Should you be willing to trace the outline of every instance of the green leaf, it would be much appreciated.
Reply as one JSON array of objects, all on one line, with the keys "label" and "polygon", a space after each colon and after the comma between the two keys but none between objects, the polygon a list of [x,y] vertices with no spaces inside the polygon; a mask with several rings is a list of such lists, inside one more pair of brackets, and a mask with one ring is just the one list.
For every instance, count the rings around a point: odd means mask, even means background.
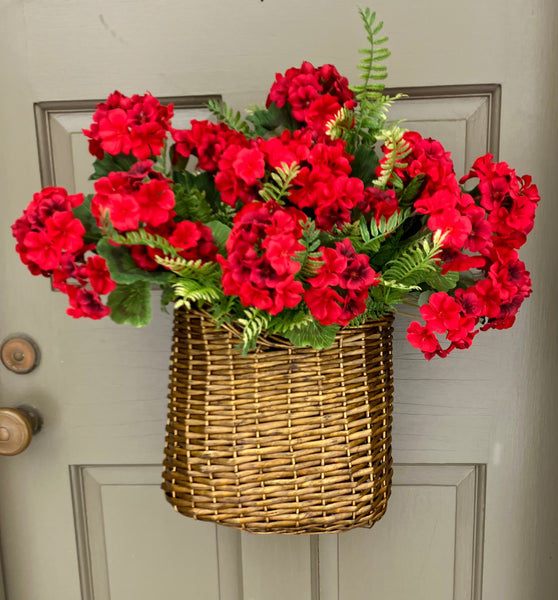
[{"label": "green leaf", "polygon": [[399,203],[400,207],[406,207],[411,206],[419,194],[425,178],[425,174],[421,174],[413,178],[405,187],[399,199]]},{"label": "green leaf", "polygon": [[284,336],[294,345],[298,347],[304,347],[309,346],[317,350],[328,348],[332,346],[334,342],[336,333],[339,329],[339,325],[321,325],[315,321],[310,321],[285,333]]},{"label": "green leaf", "polygon": [[188,184],[176,184],[172,185],[175,198],[175,205],[174,209],[177,215],[177,219],[181,221],[183,220],[198,221],[205,223],[214,219],[215,215],[206,199],[206,195],[204,191],[198,189]]},{"label": "green leaf", "polygon": [[107,303],[111,310],[110,316],[115,323],[122,324],[127,323],[135,327],[139,327],[147,325],[151,319],[150,292],[150,286],[149,282],[139,281],[132,284],[118,284],[116,288],[110,293]]},{"label": "green leaf", "polygon": [[370,186],[375,177],[375,170],[379,163],[378,157],[373,146],[360,145],[356,150],[354,155],[354,159],[351,166],[352,171],[352,175],[361,179],[366,187]]},{"label": "green leaf", "polygon": [[438,291],[442,291],[447,292],[455,288],[459,279],[459,272],[449,272],[443,276],[439,271],[425,275],[425,283],[430,287]]},{"label": "green leaf", "polygon": [[292,130],[297,128],[298,125],[286,107],[279,109],[273,101],[267,109],[260,108],[255,110],[245,118],[254,125],[255,130],[254,132],[256,136],[266,136],[271,132],[280,127],[286,127]]},{"label": "green leaf", "polygon": [[242,119],[241,113],[228,107],[223,100],[210,99],[207,104],[207,106],[211,113],[216,117],[219,122],[223,122],[232,129],[242,132],[246,136],[250,137],[251,133],[249,126]]},{"label": "green leaf", "polygon": [[74,216],[80,220],[86,231],[84,238],[85,244],[96,243],[102,237],[102,233],[98,226],[94,217],[91,212],[91,202],[94,194],[92,194],[85,196],[84,201],[81,205],[74,207],[72,211]]},{"label": "green leaf", "polygon": [[215,220],[205,223],[211,228],[213,235],[213,239],[214,243],[218,246],[220,255],[227,256],[226,243],[230,235],[231,229],[230,227],[219,221],[213,221]]},{"label": "green leaf", "polygon": [[104,156],[102,160],[96,159],[93,164],[94,172],[89,178],[91,180],[96,180],[106,176],[111,172],[127,172],[137,160],[133,155],[117,154],[119,155],[111,155],[105,152]]},{"label": "green leaf", "polygon": [[145,271],[136,265],[131,256],[130,249],[124,246],[115,246],[109,243],[107,239],[102,238],[97,245],[97,253],[105,259],[112,278],[116,283],[127,284],[131,284],[139,281],[143,281],[151,283],[163,284],[173,277],[172,273],[165,271]]}]

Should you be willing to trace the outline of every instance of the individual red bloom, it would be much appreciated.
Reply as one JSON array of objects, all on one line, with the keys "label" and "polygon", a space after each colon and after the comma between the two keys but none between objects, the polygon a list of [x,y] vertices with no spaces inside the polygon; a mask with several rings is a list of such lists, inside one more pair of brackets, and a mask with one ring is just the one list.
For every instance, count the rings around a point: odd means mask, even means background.
[{"label": "individual red bloom", "polygon": [[106,263],[106,260],[100,256],[94,255],[87,258],[85,269],[88,278],[94,291],[102,295],[109,293],[116,288],[116,284],[112,279]]},{"label": "individual red bloom", "polygon": [[456,272],[461,272],[473,269],[480,269],[484,267],[486,263],[486,259],[481,256],[467,254],[453,248],[444,248],[439,257],[442,264],[441,274],[444,275],[451,271]]},{"label": "individual red bloom", "polygon": [[239,294],[241,301],[244,306],[253,306],[261,310],[270,311],[273,307],[273,301],[269,290],[252,285],[250,282],[246,281],[241,285]]},{"label": "individual red bloom", "polygon": [[320,260],[324,263],[318,268],[317,275],[307,280],[313,288],[336,287],[339,283],[339,274],[346,269],[348,261],[345,257],[340,254],[334,249],[325,247],[321,247],[321,256]]},{"label": "individual red bloom", "polygon": [[269,290],[270,294],[274,294],[275,289],[282,279],[278,272],[272,266],[266,255],[257,258],[253,263],[250,270],[248,276],[249,281],[260,288]]},{"label": "individual red bloom", "polygon": [[161,153],[167,133],[166,129],[162,127],[156,122],[149,122],[138,125],[132,129],[130,137],[131,143],[131,150],[132,154],[141,160],[146,159],[153,155],[157,155]]},{"label": "individual red bloom", "polygon": [[492,245],[492,229],[486,218],[486,211],[480,206],[474,205],[466,209],[466,214],[471,222],[471,233],[470,233],[466,243],[466,247],[473,252],[486,252]]},{"label": "individual red bloom", "polygon": [[248,147],[249,142],[243,134],[233,130],[223,123],[215,124],[208,121],[191,120],[190,129],[184,130],[172,130],[172,138],[176,143],[174,150],[175,154],[186,158],[192,155],[198,157],[198,168],[210,172],[216,172],[223,153],[229,146],[236,145],[240,147]]},{"label": "individual red bloom", "polygon": [[351,221],[351,211],[347,206],[340,202],[338,197],[333,192],[333,186],[322,184],[319,199],[315,207],[316,224],[318,228],[327,231],[331,231],[335,227],[340,228]]},{"label": "individual red bloom", "polygon": [[100,145],[102,149],[110,154],[115,155],[120,153],[129,154],[132,147],[132,142],[128,127],[130,122],[126,112],[121,109],[114,109],[108,113],[106,117],[102,118],[99,123],[99,129],[98,136],[100,139]]},{"label": "individual red bloom", "polygon": [[24,244],[26,249],[25,253],[26,257],[44,271],[49,271],[57,267],[59,263],[61,254],[61,250],[55,240],[51,238],[45,230],[37,232],[31,231],[26,234],[24,240]]},{"label": "individual red bloom", "polygon": [[422,196],[413,204],[417,213],[433,216],[438,216],[450,209],[454,209],[457,204],[457,199],[456,195],[451,193],[446,189],[440,189],[430,196]]},{"label": "individual red bloom", "polygon": [[373,187],[364,188],[364,198],[356,204],[359,211],[365,214],[371,213],[374,218],[378,226],[383,217],[386,221],[394,214],[399,212],[399,204],[394,190],[389,189],[383,190]]},{"label": "individual red bloom", "polygon": [[342,311],[343,298],[331,287],[317,288],[311,287],[304,292],[304,300],[308,306],[312,315],[317,319],[320,324],[325,325],[337,324]]},{"label": "individual red bloom", "polygon": [[320,134],[325,133],[327,123],[332,119],[333,119],[341,107],[336,98],[328,94],[326,94],[319,97],[312,102],[307,109],[305,118],[307,123],[311,129]]},{"label": "individual red bloom", "polygon": [[310,131],[297,130],[292,133],[286,128],[279,137],[274,137],[267,140],[259,140],[258,147],[264,154],[266,162],[270,167],[276,169],[285,164],[289,166],[295,163],[299,164],[307,159],[309,154],[312,143],[312,136]]},{"label": "individual red bloom", "polygon": [[79,287],[68,286],[68,294],[70,302],[70,307],[66,310],[67,314],[75,318],[86,317],[94,320],[98,320],[110,314],[110,308],[103,304],[98,294],[94,291]]},{"label": "individual red bloom", "polygon": [[436,215],[431,216],[428,220],[427,225],[433,231],[440,231],[443,235],[443,247],[462,248],[468,239],[472,229],[471,221],[467,217],[462,215],[457,209],[449,208]]},{"label": "individual red bloom", "polygon": [[412,346],[424,352],[422,353],[432,353],[432,355],[438,351],[441,347],[433,331],[427,325],[422,325],[417,321],[412,321],[407,330],[407,339]]},{"label": "individual red bloom", "polygon": [[308,155],[308,161],[316,178],[322,181],[327,181],[331,178],[341,177],[344,175],[349,176],[351,173],[351,167],[350,163],[352,158],[345,150],[344,142],[337,140],[333,142],[323,143],[315,143]]},{"label": "individual red bloom", "polygon": [[458,288],[455,292],[455,296],[459,303],[460,303],[463,314],[467,317],[471,317],[475,318],[483,315],[484,305],[480,296],[473,289],[462,289]]},{"label": "individual red bloom", "polygon": [[364,293],[357,293],[350,291],[346,294],[342,307],[342,311],[338,318],[337,323],[344,325],[348,324],[355,317],[365,312],[366,308],[366,300],[368,295]]},{"label": "individual red bloom", "polygon": [[306,116],[307,110],[313,101],[319,97],[321,89],[316,77],[308,75],[300,75],[292,80],[288,95],[288,102],[291,108],[292,114],[295,119],[302,122],[306,121]]},{"label": "individual red bloom", "polygon": [[294,308],[302,301],[303,287],[301,282],[294,280],[294,276],[292,275],[280,281],[279,281],[275,287],[274,304],[273,309],[270,309],[270,313],[273,315],[277,314],[285,308]]},{"label": "individual red bloom", "polygon": [[491,318],[496,318],[500,312],[500,306],[502,301],[500,293],[497,287],[496,288],[490,279],[484,279],[479,281],[473,286],[469,287],[467,291],[474,293],[478,296],[478,300],[482,303],[482,315]]},{"label": "individual red bloom", "polygon": [[176,224],[176,226],[172,234],[168,239],[171,244],[177,248],[185,250],[192,248],[196,246],[201,237],[201,232],[194,222],[187,221],[183,221]]},{"label": "individual red bloom", "polygon": [[455,344],[457,344],[460,349],[464,349],[470,347],[474,338],[478,331],[473,331],[479,319],[477,319],[466,316],[460,318],[456,327],[447,332],[446,338]]},{"label": "individual red bloom", "polygon": [[46,224],[47,232],[53,242],[61,250],[72,253],[76,252],[82,248],[84,243],[82,238],[85,234],[85,229],[81,221],[74,217],[72,212],[68,211],[55,213],[47,219]]},{"label": "individual red bloom", "polygon": [[293,260],[296,253],[305,250],[304,246],[291,234],[279,234],[266,238],[262,243],[262,248],[267,249],[265,254],[271,265],[278,275],[293,274],[299,271],[301,266],[300,263]]},{"label": "individual red bloom", "polygon": [[175,204],[174,194],[167,181],[153,179],[143,184],[142,184],[135,198],[140,208],[139,220],[150,226],[155,227],[160,225],[169,220],[169,215]]},{"label": "individual red bloom", "polygon": [[128,194],[112,194],[109,199],[109,203],[105,207],[109,214],[111,223],[117,230],[124,231],[136,230],[139,225],[141,209],[135,197]]},{"label": "individual red bloom", "polygon": [[[348,262],[347,266],[339,275],[339,284],[347,290],[357,290],[366,289],[379,283],[379,279],[378,275],[369,265],[369,260],[367,256],[362,254],[358,254]],[[350,242],[346,239],[336,244]]]},{"label": "individual red bloom", "polygon": [[148,247],[144,246],[139,246],[135,245],[137,246],[132,246],[130,250],[132,258],[135,264],[142,269],[148,271],[153,271],[159,268],[160,265],[149,255]]},{"label": "individual red bloom", "polygon": [[235,206],[239,197],[239,180],[232,170],[228,170],[224,171],[219,171],[216,175],[214,180],[216,189],[218,190],[222,201],[232,207]]},{"label": "individual red bloom", "polygon": [[264,176],[265,168],[265,162],[262,152],[257,149],[252,149],[244,148],[239,151],[232,164],[235,174],[238,177],[248,185],[254,185],[256,181]]},{"label": "individual red bloom", "polygon": [[450,297],[446,292],[437,292],[430,296],[428,304],[423,305],[420,309],[421,315],[427,323],[429,329],[434,332],[444,333],[448,330],[453,330],[457,328],[459,324],[461,316],[461,308],[454,298]]}]

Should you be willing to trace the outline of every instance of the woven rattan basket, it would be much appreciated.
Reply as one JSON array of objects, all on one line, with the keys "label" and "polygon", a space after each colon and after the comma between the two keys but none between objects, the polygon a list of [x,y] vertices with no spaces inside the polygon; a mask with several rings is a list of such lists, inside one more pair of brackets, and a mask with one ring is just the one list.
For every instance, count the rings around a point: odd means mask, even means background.
[{"label": "woven rattan basket", "polygon": [[387,319],[340,331],[332,348],[320,351],[295,347],[280,339],[262,339],[256,350],[243,358],[238,348],[239,336],[233,328],[216,328],[207,314],[180,309],[175,311],[168,421],[162,486],[169,502],[183,515],[259,533],[314,533],[339,532],[358,527],[369,527],[384,514],[389,496],[392,471],[391,447],[392,377],[392,319]]}]

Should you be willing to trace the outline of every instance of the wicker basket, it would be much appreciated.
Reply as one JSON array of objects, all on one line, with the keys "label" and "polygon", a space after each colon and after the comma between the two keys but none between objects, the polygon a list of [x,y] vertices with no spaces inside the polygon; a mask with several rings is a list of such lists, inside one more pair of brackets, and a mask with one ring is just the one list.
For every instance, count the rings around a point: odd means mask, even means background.
[{"label": "wicker basket", "polygon": [[238,350],[239,336],[233,328],[215,327],[207,314],[179,309],[175,313],[168,421],[162,486],[169,502],[183,515],[259,533],[314,533],[339,532],[358,527],[369,527],[385,513],[392,475],[391,443],[392,381],[392,319],[387,319],[340,331],[333,348],[321,351],[297,348],[282,339],[262,338],[256,351],[243,358]]}]

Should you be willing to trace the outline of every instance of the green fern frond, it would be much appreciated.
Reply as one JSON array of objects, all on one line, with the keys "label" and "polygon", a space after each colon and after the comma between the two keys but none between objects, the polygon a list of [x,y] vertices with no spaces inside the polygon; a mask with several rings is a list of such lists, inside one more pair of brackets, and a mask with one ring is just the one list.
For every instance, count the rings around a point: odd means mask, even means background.
[{"label": "green fern frond", "polygon": [[304,245],[305,250],[297,252],[294,260],[301,264],[301,268],[299,274],[304,280],[314,276],[323,263],[320,259],[322,254],[318,249],[321,245],[320,232],[316,227],[314,220],[308,220],[303,226],[303,235],[298,241]]},{"label": "green fern frond", "polygon": [[191,279],[181,279],[172,286],[177,299],[175,305],[177,308],[183,306],[190,310],[193,304],[200,306],[207,302],[212,304],[220,300],[223,294],[222,290],[215,286],[206,285],[198,281]]},{"label": "green fern frond", "polygon": [[342,106],[332,119],[327,122],[325,126],[325,133],[333,140],[340,138],[343,138],[344,134],[353,127],[354,119],[354,112],[344,106]]},{"label": "green fern frond", "polygon": [[395,125],[388,129],[384,129],[377,135],[377,139],[384,140],[386,149],[385,159],[381,164],[381,171],[380,176],[372,183],[377,187],[383,189],[391,182],[395,168],[405,168],[408,164],[403,160],[411,153],[411,147],[404,138],[404,133],[407,131]]},{"label": "green fern frond", "polygon": [[259,193],[264,201],[274,200],[279,204],[283,204],[283,199],[287,194],[294,180],[300,171],[300,166],[294,162],[290,165],[284,163],[269,175],[272,178],[265,183]]},{"label": "green fern frond", "polygon": [[180,248],[177,248],[170,244],[167,239],[156,234],[148,233],[145,229],[119,234],[112,226],[103,230],[109,240],[115,243],[128,246],[141,245],[160,250],[166,255],[173,257],[179,257]]},{"label": "green fern frond", "polygon": [[227,296],[222,294],[220,301],[212,305],[210,310],[213,318],[218,326],[222,325],[224,323],[230,323],[243,314],[244,314],[244,309],[241,305],[239,296],[233,295]]},{"label": "green fern frond", "polygon": [[397,211],[387,219],[383,215],[377,223],[373,218],[369,225],[371,239],[382,239],[394,233],[408,218],[411,212],[410,207]]},{"label": "green fern frond", "polygon": [[349,324],[349,326],[358,326],[364,324],[367,320],[379,319],[389,314],[390,310],[383,302],[377,300],[372,297],[368,297],[365,312],[355,317]]},{"label": "green fern frond", "polygon": [[430,235],[417,240],[405,248],[400,255],[387,263],[387,268],[382,275],[382,279],[385,286],[394,288],[404,289],[400,286],[411,288],[420,284],[431,274],[436,272],[437,266],[437,261],[441,248],[441,243],[442,237],[434,234],[430,241]]},{"label": "green fern frond", "polygon": [[370,48],[358,50],[363,56],[357,68],[360,72],[361,83],[350,87],[353,92],[358,103],[358,107],[355,112],[355,127],[347,132],[344,138],[348,145],[347,151],[354,154],[360,142],[370,146],[376,142],[376,133],[382,130],[386,123],[388,110],[392,103],[402,96],[389,97],[382,94],[385,86],[383,82],[387,76],[387,67],[381,63],[391,55],[385,45],[389,38],[378,35],[383,26],[383,22],[376,23],[376,15],[367,8],[363,11],[359,8],[359,13],[363,22]]},{"label": "green fern frond", "polygon": [[224,122],[230,128],[249,136],[251,132],[249,125],[242,119],[242,116],[239,111],[235,111],[227,106],[225,102],[213,99],[211,99],[206,103],[209,110],[220,122]]},{"label": "green fern frond", "polygon": [[385,86],[382,82],[387,76],[387,68],[379,63],[385,60],[390,56],[390,52],[384,45],[388,40],[386,36],[379,38],[377,37],[383,26],[383,22],[376,23],[376,14],[367,7],[363,10],[359,8],[359,13],[365,29],[370,48],[358,50],[363,56],[357,68],[361,72],[360,77],[363,84],[350,87],[356,96],[357,102],[376,100],[381,93]]},{"label": "green fern frond", "polygon": [[193,277],[203,279],[208,279],[220,274],[220,264],[211,262],[204,262],[200,259],[196,260],[187,260],[180,256],[171,258],[156,256],[155,259],[157,263],[181,277]]},{"label": "green fern frond", "polygon": [[198,189],[192,185],[188,185],[175,183],[173,186],[173,191],[175,198],[175,205],[174,209],[178,217],[182,220],[199,221],[206,223],[216,218],[213,210],[207,201],[205,191]]},{"label": "green fern frond", "polygon": [[242,336],[242,350],[244,355],[256,347],[258,336],[269,327],[271,316],[269,313],[256,308],[251,307],[244,310],[245,318],[239,318],[238,323],[243,327]]},{"label": "green fern frond", "polygon": [[272,334],[284,335],[296,328],[298,328],[314,320],[314,318],[308,310],[296,309],[284,309],[283,311],[271,317],[268,327],[268,331]]}]

